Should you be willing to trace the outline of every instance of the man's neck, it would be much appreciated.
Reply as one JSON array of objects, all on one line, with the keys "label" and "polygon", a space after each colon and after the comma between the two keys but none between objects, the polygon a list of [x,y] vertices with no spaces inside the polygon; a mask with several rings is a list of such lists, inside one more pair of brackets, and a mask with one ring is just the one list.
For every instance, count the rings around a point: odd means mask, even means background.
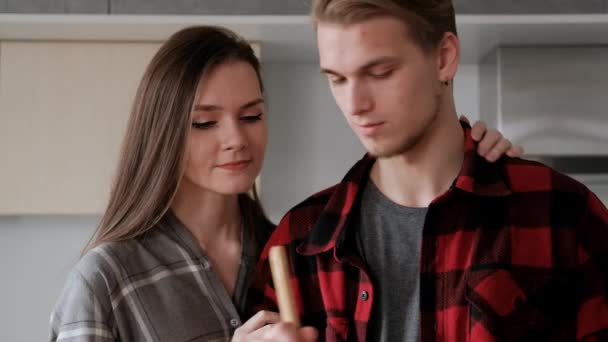
[{"label": "man's neck", "polygon": [[390,158],[378,158],[371,171],[371,179],[384,195],[397,204],[410,207],[428,207],[433,200],[448,190],[454,180],[460,172],[464,156],[464,133],[454,110],[447,113],[440,113],[435,121],[416,146],[404,153]]}]

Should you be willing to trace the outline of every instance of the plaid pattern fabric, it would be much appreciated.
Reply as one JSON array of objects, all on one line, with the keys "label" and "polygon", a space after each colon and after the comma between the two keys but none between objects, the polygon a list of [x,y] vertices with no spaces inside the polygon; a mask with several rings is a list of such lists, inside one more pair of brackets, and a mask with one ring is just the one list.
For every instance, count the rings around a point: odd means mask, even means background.
[{"label": "plaid pattern fabric", "polygon": [[234,295],[230,296],[194,237],[170,211],[157,226],[142,236],[131,240],[103,244],[86,253],[72,271],[51,315],[51,325],[50,341],[88,341],[92,342],[123,341],[230,341],[234,330],[242,323],[240,315],[245,311],[245,297],[260,250],[247,229],[243,229],[243,249],[239,274]]},{"label": "plaid pattern fabric", "polygon": [[[541,164],[516,158],[503,158],[493,165],[477,155],[469,128],[465,126],[465,157],[461,172],[450,189],[430,204],[423,232],[421,263],[421,312],[420,337],[422,341],[608,341],[608,211],[594,194],[581,184]],[[350,219],[358,208],[360,191],[368,180],[373,158],[366,156],[350,170],[341,183],[310,197],[287,213],[270,239],[262,255],[250,297],[255,309],[276,309],[276,299],[267,262],[269,246],[287,245],[292,269],[291,279],[303,324],[317,327],[324,341],[365,341],[374,297],[374,287],[358,254],[354,237],[356,228]]]}]

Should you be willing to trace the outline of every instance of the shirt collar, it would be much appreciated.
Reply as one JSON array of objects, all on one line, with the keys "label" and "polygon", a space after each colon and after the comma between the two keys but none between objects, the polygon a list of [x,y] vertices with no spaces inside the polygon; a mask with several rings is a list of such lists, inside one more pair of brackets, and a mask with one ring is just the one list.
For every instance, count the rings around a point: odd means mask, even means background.
[{"label": "shirt collar", "polygon": [[[312,255],[324,252],[334,248],[343,235],[344,228],[360,196],[361,192],[368,180],[371,169],[376,159],[367,154],[354,165],[339,184],[335,186],[334,191],[307,237],[298,248],[298,252],[304,255]],[[471,128],[467,123],[461,122],[465,136],[463,165],[449,192],[458,189],[482,197],[498,197],[511,195],[511,191],[506,180],[504,169],[504,159],[493,163],[488,162],[477,153],[477,143],[471,138]]]}]

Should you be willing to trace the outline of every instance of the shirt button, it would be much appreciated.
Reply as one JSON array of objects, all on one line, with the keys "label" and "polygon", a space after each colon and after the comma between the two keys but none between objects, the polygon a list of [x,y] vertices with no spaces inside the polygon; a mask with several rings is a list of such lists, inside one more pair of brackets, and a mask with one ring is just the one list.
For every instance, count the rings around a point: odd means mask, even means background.
[{"label": "shirt button", "polygon": [[201,266],[203,269],[204,270],[209,270],[211,268],[211,264],[206,260],[201,258],[200,260],[199,258]]},{"label": "shirt button", "polygon": [[240,321],[238,319],[234,318],[230,320],[230,325],[234,328],[239,327],[240,325]]},{"label": "shirt button", "polygon": [[369,293],[366,291],[362,291],[360,295],[361,299],[361,300],[366,301],[369,299]]},{"label": "shirt button", "polygon": [[521,296],[520,298],[519,296],[515,298],[513,305],[514,308],[516,308],[522,305],[523,304],[523,300]]}]

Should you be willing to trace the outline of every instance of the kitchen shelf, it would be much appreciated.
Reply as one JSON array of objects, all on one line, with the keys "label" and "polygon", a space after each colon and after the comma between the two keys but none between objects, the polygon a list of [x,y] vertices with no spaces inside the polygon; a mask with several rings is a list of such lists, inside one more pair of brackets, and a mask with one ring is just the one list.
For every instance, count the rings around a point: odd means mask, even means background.
[{"label": "kitchen shelf", "polygon": [[457,22],[461,43],[461,51],[463,64],[477,64],[489,53],[499,46],[507,46],[588,45],[608,45],[608,14],[581,14],[579,15],[465,15],[457,17]]},{"label": "kitchen shelf", "polygon": [[[314,62],[318,61],[313,30],[308,16],[298,15],[193,16],[173,15],[72,15],[0,14],[0,40],[71,40],[94,41],[161,41],[180,28],[191,25],[204,24],[225,26],[235,31],[252,41],[259,42],[263,45],[265,62]],[[457,24],[461,40],[462,64],[476,64],[486,55],[498,46],[511,45],[608,45],[608,14],[560,14],[556,15],[457,15]]]}]

